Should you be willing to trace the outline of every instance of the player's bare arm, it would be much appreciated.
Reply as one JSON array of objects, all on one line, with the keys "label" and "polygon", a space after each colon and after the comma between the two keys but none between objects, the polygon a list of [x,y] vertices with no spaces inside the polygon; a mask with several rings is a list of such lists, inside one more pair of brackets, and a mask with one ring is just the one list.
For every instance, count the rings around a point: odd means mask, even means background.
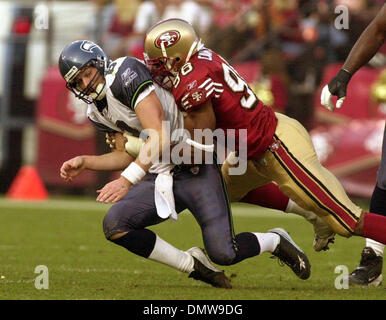
[{"label": "player's bare arm", "polygon": [[386,5],[384,5],[381,10],[361,35],[350,52],[342,68],[334,78],[323,88],[321,96],[321,104],[331,111],[333,111],[335,107],[332,101],[332,96],[337,96],[338,99],[336,105],[336,109],[341,107],[346,96],[347,86],[354,73],[372,58],[385,41],[386,31]]},{"label": "player's bare arm", "polygon": [[386,32],[386,5],[383,5],[381,10],[361,35],[352,49],[343,66],[343,69],[347,71],[352,75],[361,67],[371,59],[376,53],[383,44],[385,40]]},{"label": "player's bare arm", "polygon": [[[194,129],[206,129],[215,130],[216,126],[216,120],[212,104],[210,100],[209,100],[202,104],[198,106],[184,117],[184,128],[189,131],[192,140],[194,140]],[[192,158],[191,160],[194,164],[194,154],[198,152],[192,145]],[[205,151],[202,151],[202,157],[205,158]],[[199,142],[201,141],[196,141]]]},{"label": "player's bare arm", "polygon": [[[134,162],[139,178],[139,175],[148,171],[152,164],[157,159],[152,159],[151,156],[159,158],[164,148],[169,145],[169,140],[168,133],[163,131],[162,121],[166,120],[161,103],[155,93],[156,92],[152,92],[138,104],[135,111],[139,119],[144,130],[148,129],[149,137]],[[107,184],[101,189],[97,190],[98,194],[97,201],[108,203],[112,202],[114,203],[123,198],[133,184],[138,181],[131,181],[131,176],[122,175],[117,179]],[[159,150],[154,155],[154,150]],[[146,163],[143,159],[149,160]]]},{"label": "player's bare arm", "polygon": [[[169,146],[170,142],[168,133],[165,127],[162,126],[162,122],[166,120],[162,105],[155,92],[153,91],[152,93],[138,104],[135,110],[138,117],[144,130],[148,130],[149,137],[140,152],[139,155],[135,161],[145,172],[150,168],[154,161],[160,158],[163,149]],[[155,158],[149,158],[151,155],[151,150],[158,150],[158,153],[152,156]],[[141,159],[150,159],[149,163],[143,163]]]},{"label": "player's bare arm", "polygon": [[216,119],[211,101],[209,100],[197,107],[192,111],[188,113],[184,120],[184,125],[185,129],[189,131],[192,137],[194,137],[193,132],[194,129],[204,129],[208,128],[214,130],[216,126]]},{"label": "player's bare arm", "polygon": [[134,159],[131,155],[123,151],[114,151],[108,154],[98,155],[83,155],[75,157],[63,163],[60,169],[60,176],[66,181],[70,182],[76,177],[84,170],[103,171],[112,171],[121,170],[129,165]]},{"label": "player's bare arm", "polygon": [[109,153],[101,155],[83,155],[75,157],[63,163],[60,169],[60,176],[66,181],[71,182],[76,177],[84,170],[103,171],[114,171],[121,170],[127,167],[135,158],[126,152],[125,147],[125,139],[122,134],[116,132],[114,140],[114,150]]},{"label": "player's bare arm", "polygon": [[85,170],[86,169],[97,171],[114,171],[121,170],[127,167],[130,163],[134,161],[134,158],[124,150],[113,150],[112,152],[105,154],[96,156],[92,155],[88,156],[82,156],[85,166]]}]

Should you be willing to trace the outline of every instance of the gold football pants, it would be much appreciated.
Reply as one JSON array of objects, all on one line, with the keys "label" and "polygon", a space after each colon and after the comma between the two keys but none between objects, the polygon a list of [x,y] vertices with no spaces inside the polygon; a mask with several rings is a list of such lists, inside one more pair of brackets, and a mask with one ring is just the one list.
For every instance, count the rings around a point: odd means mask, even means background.
[{"label": "gold football pants", "polygon": [[349,199],[338,179],[330,172],[320,164],[315,151],[309,134],[299,122],[282,114],[276,113],[278,122],[273,141],[269,148],[260,158],[247,161],[247,171],[242,175],[229,175],[227,169],[231,166],[226,160],[221,168],[227,187],[230,201],[238,201],[250,191],[258,187],[273,181],[277,183],[282,192],[304,209],[314,212],[338,234],[347,237],[351,236],[359,219],[362,210]]}]

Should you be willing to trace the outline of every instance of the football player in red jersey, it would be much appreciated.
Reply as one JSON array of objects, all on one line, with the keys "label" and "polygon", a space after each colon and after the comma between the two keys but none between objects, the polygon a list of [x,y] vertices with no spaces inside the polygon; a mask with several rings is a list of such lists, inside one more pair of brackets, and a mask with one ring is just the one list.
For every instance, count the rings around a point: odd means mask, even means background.
[{"label": "football player in red jersey", "polygon": [[[230,175],[229,170],[235,161],[226,161],[221,168],[233,201],[240,199],[251,190],[274,180],[283,192],[303,208],[316,213],[338,234],[347,237],[354,235],[370,238],[386,244],[386,217],[368,212],[364,212],[349,199],[337,178],[320,164],[308,132],[299,122],[282,114],[276,113],[269,107],[261,103],[245,81],[231,65],[213,51],[204,47],[192,26],[182,19],[169,19],[160,22],[149,29],[144,40],[145,58],[155,80],[165,87],[171,89],[180,110],[186,113],[185,126],[189,130],[207,128],[235,129],[236,151],[243,161],[241,155],[246,154],[248,162],[247,171],[241,175]],[[241,129],[248,129],[245,142],[239,133]]]}]

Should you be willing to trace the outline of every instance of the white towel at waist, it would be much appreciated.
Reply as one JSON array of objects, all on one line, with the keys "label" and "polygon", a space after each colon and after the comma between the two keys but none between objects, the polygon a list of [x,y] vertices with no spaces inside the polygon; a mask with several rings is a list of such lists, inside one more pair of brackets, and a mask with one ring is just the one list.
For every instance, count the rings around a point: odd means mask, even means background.
[{"label": "white towel at waist", "polygon": [[173,177],[172,173],[168,172],[158,174],[155,180],[155,189],[154,193],[155,199],[155,203],[157,211],[158,216],[162,218],[166,219],[170,217],[173,221],[177,221],[177,214],[175,210],[175,203],[173,191]]}]

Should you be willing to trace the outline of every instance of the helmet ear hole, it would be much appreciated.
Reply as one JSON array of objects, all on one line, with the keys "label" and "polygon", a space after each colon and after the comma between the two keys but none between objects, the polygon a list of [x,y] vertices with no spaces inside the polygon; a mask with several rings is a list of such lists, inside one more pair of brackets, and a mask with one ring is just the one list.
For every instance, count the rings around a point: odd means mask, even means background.
[{"label": "helmet ear hole", "polygon": [[176,57],[176,61],[179,62],[181,60],[180,57]]}]

